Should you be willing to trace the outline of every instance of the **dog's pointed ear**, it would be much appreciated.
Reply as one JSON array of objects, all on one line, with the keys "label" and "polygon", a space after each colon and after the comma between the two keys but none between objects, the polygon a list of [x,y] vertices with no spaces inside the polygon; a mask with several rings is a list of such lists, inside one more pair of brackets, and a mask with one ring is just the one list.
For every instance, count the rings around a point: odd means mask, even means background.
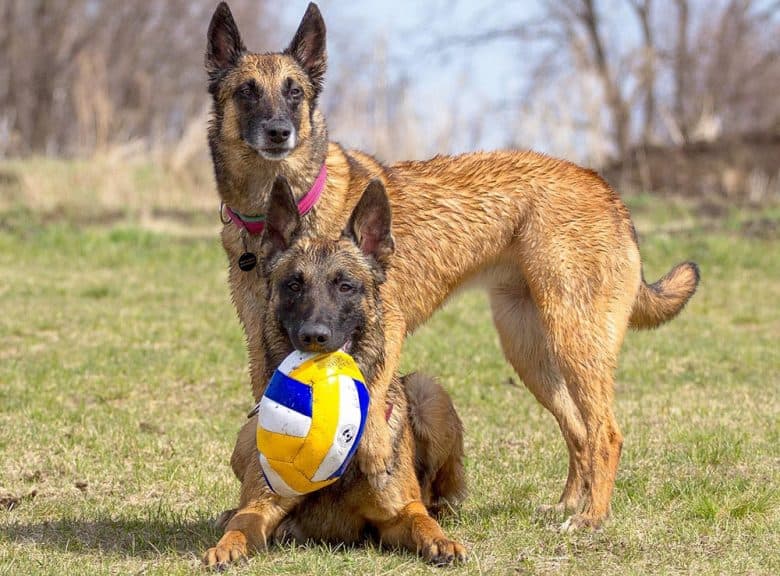
[{"label": "dog's pointed ear", "polygon": [[291,188],[286,178],[278,175],[274,182],[266,211],[266,216],[263,240],[264,254],[267,261],[278,253],[287,249],[291,244],[299,230],[301,219]]},{"label": "dog's pointed ear", "polygon": [[317,5],[311,1],[290,44],[285,52],[293,57],[303,68],[307,73],[313,85],[317,96],[321,92],[323,84],[327,61],[326,46],[326,30],[325,23]]},{"label": "dog's pointed ear", "polygon": [[384,271],[388,268],[391,256],[395,248],[394,240],[392,234],[392,215],[390,203],[384,185],[380,180],[375,179],[370,182],[352,213],[342,236],[350,238],[366,255],[373,258]]},{"label": "dog's pointed ear", "polygon": [[223,71],[237,64],[240,57],[246,50],[230,9],[226,2],[220,2],[213,15],[209,27],[207,37],[206,66],[209,75],[213,78]]}]

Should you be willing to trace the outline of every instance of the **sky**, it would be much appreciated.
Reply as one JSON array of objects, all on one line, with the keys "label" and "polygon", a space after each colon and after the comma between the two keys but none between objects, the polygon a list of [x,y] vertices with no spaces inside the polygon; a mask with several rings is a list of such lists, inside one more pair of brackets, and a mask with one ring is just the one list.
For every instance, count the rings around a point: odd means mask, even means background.
[{"label": "sky", "polygon": [[[348,38],[348,43],[357,50],[371,51],[375,43],[383,40],[387,47],[389,66],[393,75],[404,74],[411,80],[414,99],[433,123],[450,121],[446,118],[436,118],[436,114],[445,114],[449,108],[430,104],[443,100],[448,103],[456,94],[461,95],[461,112],[465,115],[484,114],[508,94],[513,94],[522,90],[523,84],[518,74],[517,44],[509,41],[493,42],[478,48],[459,47],[444,50],[436,41],[447,36],[465,35],[474,30],[500,26],[508,20],[517,20],[538,10],[538,2],[501,2],[397,0],[393,1],[367,0],[361,2],[338,0],[320,0],[318,4],[328,27],[329,38]],[[294,0],[285,3],[280,24],[292,35],[305,11],[308,1]],[[500,147],[505,136],[502,131],[488,129],[482,138],[482,147]],[[332,41],[329,45],[329,67],[338,67],[344,46]],[[485,126],[501,124],[497,116],[494,123],[487,117]],[[454,147],[468,148],[472,144],[465,141]],[[498,6],[495,10],[485,9],[489,5]],[[323,98],[327,98],[327,84]]]}]

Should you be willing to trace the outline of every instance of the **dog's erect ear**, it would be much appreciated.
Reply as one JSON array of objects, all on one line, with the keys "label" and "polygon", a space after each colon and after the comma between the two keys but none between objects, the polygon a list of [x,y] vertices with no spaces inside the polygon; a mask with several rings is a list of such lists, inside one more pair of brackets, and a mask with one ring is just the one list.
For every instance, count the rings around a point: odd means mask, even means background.
[{"label": "dog's erect ear", "polygon": [[326,51],[326,29],[324,21],[317,5],[310,3],[292,40],[285,53],[291,55],[306,71],[314,86],[317,96],[321,91],[325,75],[327,58]]},{"label": "dog's erect ear", "polygon": [[265,257],[269,260],[276,254],[289,248],[299,229],[301,220],[293,194],[287,179],[279,175],[274,182],[266,212],[264,235],[262,242],[265,250]]},{"label": "dog's erect ear", "polygon": [[210,77],[214,78],[222,71],[236,65],[240,57],[246,50],[228,4],[222,1],[217,7],[212,17],[209,27],[207,36],[206,67]]},{"label": "dog's erect ear", "polygon": [[391,206],[384,185],[380,180],[374,179],[368,185],[361,198],[353,211],[343,235],[351,239],[367,256],[371,257],[379,264],[383,271],[387,269],[391,256],[394,251],[394,241],[391,230],[392,218]]}]

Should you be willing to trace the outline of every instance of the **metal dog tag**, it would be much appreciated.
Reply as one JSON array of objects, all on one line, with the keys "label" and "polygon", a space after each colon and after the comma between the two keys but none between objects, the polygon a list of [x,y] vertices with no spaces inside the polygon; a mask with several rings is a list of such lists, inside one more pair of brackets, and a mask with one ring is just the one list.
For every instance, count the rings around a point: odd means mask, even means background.
[{"label": "metal dog tag", "polygon": [[257,263],[257,258],[255,254],[251,252],[245,252],[239,257],[238,261],[238,265],[241,270],[245,272],[250,271],[256,267]]}]

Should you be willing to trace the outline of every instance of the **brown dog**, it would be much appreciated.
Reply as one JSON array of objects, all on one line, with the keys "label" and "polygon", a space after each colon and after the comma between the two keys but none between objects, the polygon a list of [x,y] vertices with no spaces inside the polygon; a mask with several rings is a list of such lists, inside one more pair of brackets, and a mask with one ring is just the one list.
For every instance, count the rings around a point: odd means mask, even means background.
[{"label": "brown dog", "polygon": [[[257,416],[253,416],[240,432],[232,461],[234,471],[242,482],[240,506],[227,523],[224,537],[204,556],[204,564],[218,567],[245,555],[251,549],[265,546],[270,538],[313,539],[352,543],[363,537],[367,529],[374,529],[382,543],[404,547],[439,565],[465,560],[465,548],[447,538],[427,510],[457,504],[465,494],[462,425],[446,392],[435,381],[415,374],[391,381],[383,408],[387,419],[394,473],[381,490],[374,489],[358,466],[352,464],[338,482],[310,495],[281,499],[276,505],[267,499],[268,490],[259,466],[255,436]],[[390,207],[381,182],[372,183],[357,206],[341,239],[329,240],[305,237],[291,189],[281,178],[272,191],[273,206],[267,218],[268,233],[262,246],[270,293],[263,324],[267,378],[294,347],[303,351],[326,352],[348,348],[369,383],[382,371],[384,343],[379,285],[384,278],[393,244],[390,232]]]},{"label": "brown dog", "polygon": [[695,263],[681,263],[652,286],[643,281],[636,234],[624,203],[596,173],[567,162],[531,152],[478,153],[384,166],[362,152],[347,151],[328,140],[325,124],[317,105],[326,68],[325,25],[317,7],[311,3],[289,47],[282,53],[260,54],[247,52],[227,5],[221,3],[209,27],[206,61],[214,104],[209,139],[220,196],[229,217],[221,236],[229,260],[231,293],[247,335],[253,393],[257,399],[264,388],[262,309],[265,299],[261,267],[249,271],[259,250],[258,228],[248,215],[257,217],[265,212],[273,181],[280,174],[290,181],[307,229],[326,237],[337,234],[367,183],[377,177],[387,188],[395,219],[396,259],[381,289],[385,324],[384,367],[371,384],[372,408],[356,461],[377,487],[386,480],[394,458],[382,406],[397,366],[404,336],[419,326],[458,288],[475,284],[487,289],[504,354],[532,393],[556,417],[569,451],[569,474],[558,504],[547,508],[575,513],[563,528],[599,527],[608,514],[623,439],[612,411],[614,369],[627,328],[653,328],[675,317],[695,291],[700,277]]}]

